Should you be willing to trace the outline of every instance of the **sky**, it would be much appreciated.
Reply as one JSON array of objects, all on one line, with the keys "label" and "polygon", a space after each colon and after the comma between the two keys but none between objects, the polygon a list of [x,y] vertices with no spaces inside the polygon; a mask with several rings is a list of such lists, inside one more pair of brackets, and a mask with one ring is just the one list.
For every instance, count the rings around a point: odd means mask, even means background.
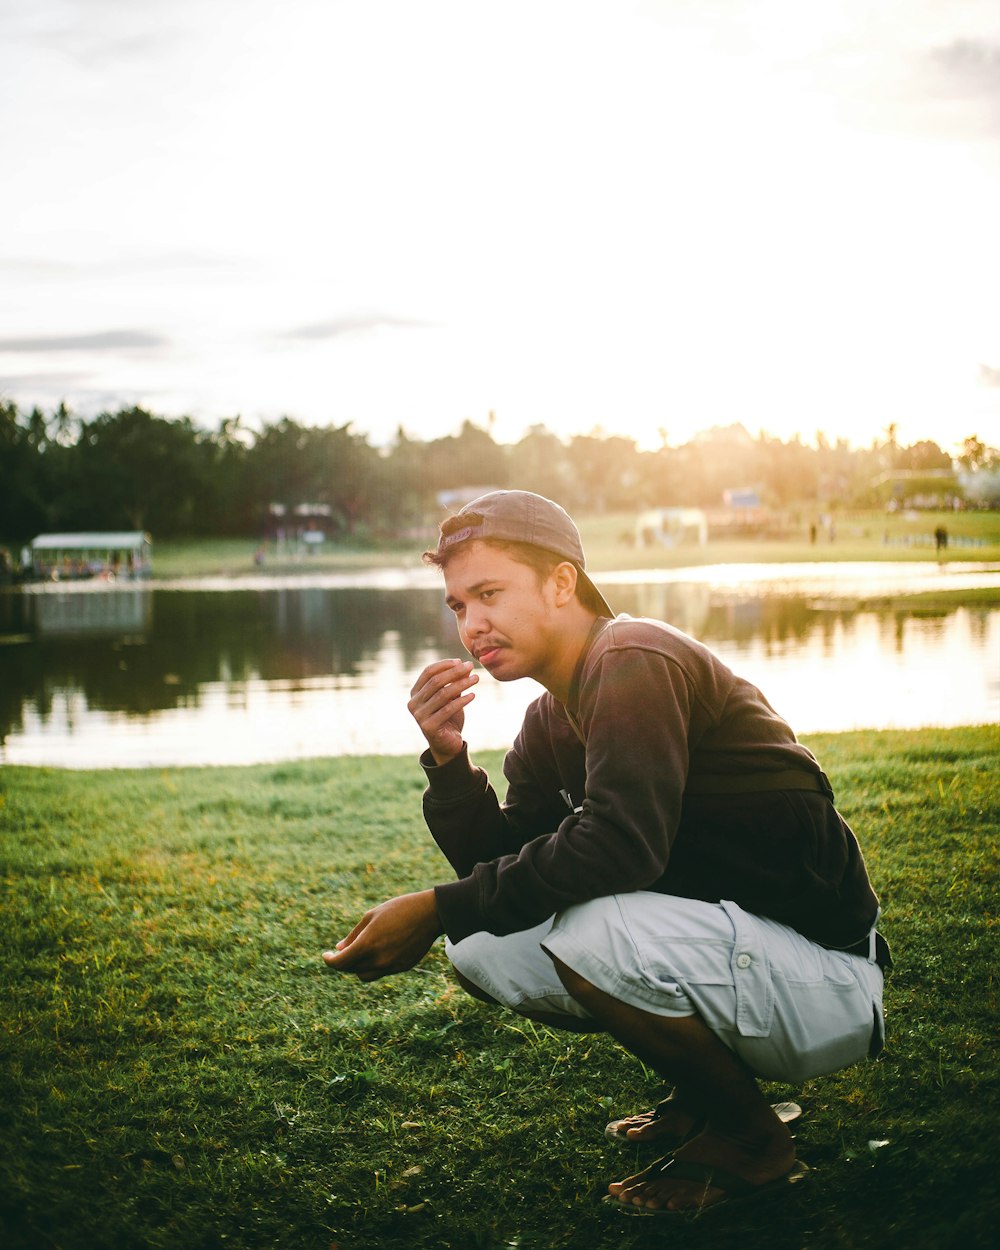
[{"label": "sky", "polygon": [[211,427],[238,414],[252,428],[287,415],[305,424],[347,424],[382,445],[401,427],[413,438],[440,438],[469,420],[512,442],[539,423],[563,437],[596,431],[633,437],[643,448],[687,442],[698,430],[741,422],[752,434],[881,442],[891,424],[904,444],[928,438],[953,451],[970,434],[1000,446],[1000,9],[992,0],[503,0],[0,0],[0,398],[50,411],[62,400],[81,417],[134,404]]}]

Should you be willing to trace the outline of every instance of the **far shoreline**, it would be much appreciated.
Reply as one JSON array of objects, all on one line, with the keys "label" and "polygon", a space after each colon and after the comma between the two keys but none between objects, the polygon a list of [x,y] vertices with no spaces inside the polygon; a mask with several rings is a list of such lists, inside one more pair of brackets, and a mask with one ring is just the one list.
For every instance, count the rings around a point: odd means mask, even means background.
[{"label": "far shoreline", "polygon": [[[873,511],[834,514],[828,527],[813,532],[804,526],[780,536],[729,533],[709,537],[708,543],[642,544],[635,542],[635,515],[622,513],[582,518],[579,523],[590,572],[597,575],[648,569],[679,569],[729,564],[898,563],[940,562],[946,565],[1000,562],[1000,511],[976,511],[888,514]],[[153,540],[153,582],[198,575],[244,577],[256,574],[308,575],[388,568],[410,575],[424,568],[420,553],[433,543],[433,531],[390,540],[349,537],[293,548],[269,538]],[[943,527],[948,545],[938,549],[933,532]]]},{"label": "far shoreline", "polygon": [[[721,594],[811,595],[861,607],[900,606],[918,603],[922,608],[1000,605],[1000,556],[995,559],[925,559],[719,560],[602,569],[587,565],[596,581],[606,588],[647,583],[705,583]],[[433,590],[441,586],[438,570],[422,565],[362,558],[346,562],[310,560],[271,567],[151,575],[137,580],[91,579],[24,583],[14,588],[30,595],[162,592],[220,593],[246,591],[371,589],[388,591]],[[955,579],[962,579],[964,585],[947,584]],[[926,577],[926,588],[918,583]]]}]

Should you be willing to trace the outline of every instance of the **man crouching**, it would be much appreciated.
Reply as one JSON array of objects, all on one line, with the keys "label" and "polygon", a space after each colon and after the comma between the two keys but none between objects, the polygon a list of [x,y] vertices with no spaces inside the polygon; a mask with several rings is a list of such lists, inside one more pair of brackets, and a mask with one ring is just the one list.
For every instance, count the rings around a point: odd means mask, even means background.
[{"label": "man crouching", "polygon": [[768,1106],[756,1079],[798,1082],[845,1067],[881,1051],[884,1034],[882,992],[889,951],[875,929],[879,910],[855,836],[834,806],[832,789],[818,762],[756,688],[736,675],[703,645],[664,622],[615,615],[588,575],[578,530],[561,506],[530,492],[498,491],[478,498],[442,524],[439,544],[425,556],[443,570],[446,595],[466,651],[498,681],[532,677],[546,689],[530,706],[504,765],[506,796],[501,804],[485,773],[471,763],[462,728],[478,677],[471,660],[444,659],[428,666],[416,681],[408,707],[426,737],[424,815],[458,879],[378,905],[323,959],[334,969],[372,980],[414,966],[442,932],[458,979],[474,995],[555,1027],[606,1032],[673,1086],[673,1094],[652,1111],[610,1123],[608,1137],[659,1143],[666,1153],[642,1172],[610,1185],[610,1195],[632,1214],[688,1213],[784,1186],[805,1174],[785,1121],[798,1109]]}]

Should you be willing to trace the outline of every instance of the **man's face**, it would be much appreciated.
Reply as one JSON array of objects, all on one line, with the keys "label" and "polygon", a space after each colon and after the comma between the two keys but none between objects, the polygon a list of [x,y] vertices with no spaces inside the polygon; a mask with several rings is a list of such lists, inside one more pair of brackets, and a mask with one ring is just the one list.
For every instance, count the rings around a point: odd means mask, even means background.
[{"label": "man's face", "polygon": [[446,602],[455,614],[462,644],[497,680],[510,681],[527,675],[545,684],[546,676],[557,669],[564,644],[559,632],[558,607],[559,593],[554,575],[542,582],[534,569],[513,559],[508,553],[481,542],[470,542],[451,557],[444,571]]}]

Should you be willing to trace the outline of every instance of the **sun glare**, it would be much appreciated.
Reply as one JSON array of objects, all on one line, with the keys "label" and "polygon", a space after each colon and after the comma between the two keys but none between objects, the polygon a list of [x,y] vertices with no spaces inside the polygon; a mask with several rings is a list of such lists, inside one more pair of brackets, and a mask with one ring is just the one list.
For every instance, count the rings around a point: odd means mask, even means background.
[{"label": "sun glare", "polygon": [[[864,446],[891,420],[904,440],[984,435],[1000,413],[1000,389],[977,384],[981,363],[997,367],[1000,182],[976,96],[928,76],[927,48],[952,46],[962,16],[890,4],[860,30],[850,12],[783,3],[675,4],[343,5],[215,0],[165,11],[154,5],[100,10],[86,26],[66,11],[62,40],[76,58],[22,28],[7,83],[13,100],[46,81],[5,132],[7,167],[33,191],[6,203],[12,252],[0,329],[3,393],[26,405],[67,403],[86,415],[115,400],[146,403],[164,415],[348,422],[383,442],[399,426],[435,437],[496,413],[495,435],[513,442],[537,422],[563,435],[603,428],[650,446],[733,421],[783,437],[823,432]],[[148,347],[94,349],[87,336],[126,329],[145,335]],[[92,48],[113,49],[97,75],[88,68]],[[65,140],[64,118],[80,121],[72,144]]]}]

